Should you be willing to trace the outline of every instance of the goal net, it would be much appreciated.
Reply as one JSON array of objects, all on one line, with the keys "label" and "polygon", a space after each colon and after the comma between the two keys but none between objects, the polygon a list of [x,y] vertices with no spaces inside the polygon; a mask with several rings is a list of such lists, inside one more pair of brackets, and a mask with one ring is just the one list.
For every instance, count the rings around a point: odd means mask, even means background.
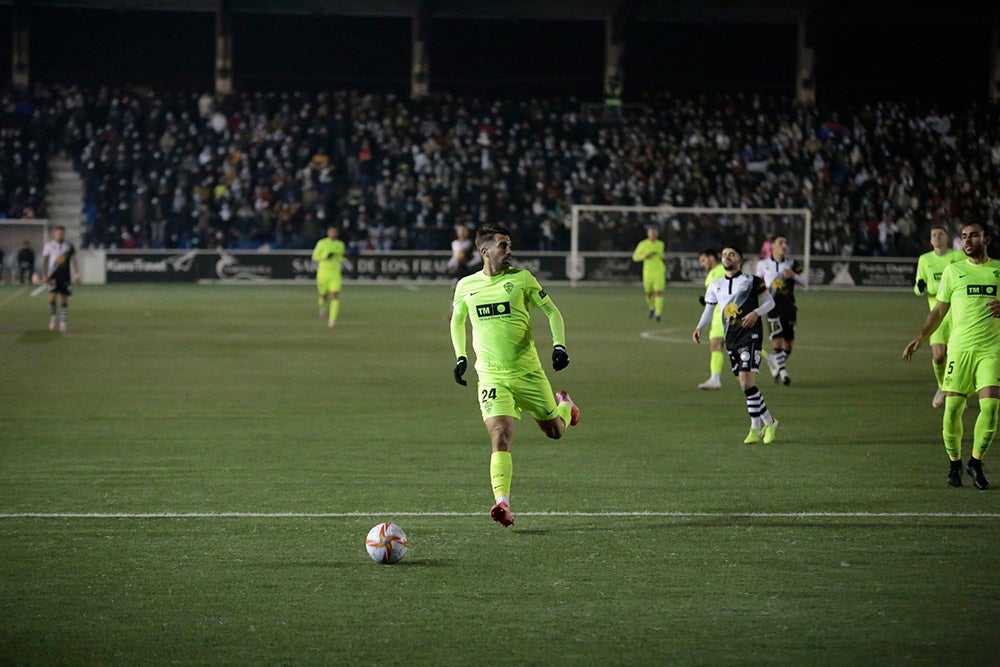
[{"label": "goal net", "polygon": [[746,271],[752,271],[758,253],[765,241],[779,233],[788,238],[790,256],[800,261],[809,276],[811,240],[811,213],[809,209],[575,205],[571,209],[571,243],[567,272],[573,286],[580,282],[633,282],[641,277],[641,264],[632,262],[631,255],[637,243],[646,237],[647,226],[657,226],[667,251],[667,282],[697,282],[704,277],[696,259],[700,250],[713,247],[718,253],[723,246],[732,244],[740,247],[746,260]]}]

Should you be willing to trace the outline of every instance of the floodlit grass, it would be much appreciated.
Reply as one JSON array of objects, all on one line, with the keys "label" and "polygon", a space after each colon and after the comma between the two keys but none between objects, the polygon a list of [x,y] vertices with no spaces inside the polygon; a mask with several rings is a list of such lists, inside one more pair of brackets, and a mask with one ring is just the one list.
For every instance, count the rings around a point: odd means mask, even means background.
[{"label": "floodlit grass", "polygon": [[[337,329],[317,321],[312,286],[82,286],[72,298],[69,334],[49,333],[46,299],[20,287],[0,286],[0,664],[848,664],[983,664],[995,661],[1000,576],[992,562],[1000,532],[998,493],[949,488],[927,349],[910,365],[898,357],[926,314],[926,301],[906,293],[812,291],[801,295],[799,341],[789,364],[794,384],[776,387],[763,372],[761,390],[781,425],[773,446],[743,446],[747,421],[742,394],[728,375],[720,392],[697,392],[708,371],[708,349],[689,340],[700,311],[694,288],[669,288],[663,324],[648,322],[639,288],[549,288],[566,319],[571,367],[551,377],[554,389],[568,388],[584,415],[563,441],[547,441],[529,419],[521,422],[514,446],[514,528],[504,530],[489,520],[488,443],[471,387],[454,385],[447,322],[449,288],[346,285]],[[381,520],[395,520],[409,533],[411,552],[396,566],[377,566],[364,554],[364,534]],[[537,317],[536,340],[547,362],[550,338],[544,318]],[[967,440],[977,411],[973,401],[966,416]]]}]

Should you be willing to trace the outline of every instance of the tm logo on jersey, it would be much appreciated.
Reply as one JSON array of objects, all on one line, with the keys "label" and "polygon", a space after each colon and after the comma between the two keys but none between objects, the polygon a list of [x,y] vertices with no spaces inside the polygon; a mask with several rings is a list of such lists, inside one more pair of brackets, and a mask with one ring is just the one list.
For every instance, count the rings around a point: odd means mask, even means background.
[{"label": "tm logo on jersey", "polygon": [[967,285],[967,296],[983,296],[996,297],[998,293],[998,289],[997,285]]},{"label": "tm logo on jersey", "polygon": [[480,304],[476,306],[477,316],[481,318],[507,315],[511,312],[510,301],[502,302],[486,304]]}]

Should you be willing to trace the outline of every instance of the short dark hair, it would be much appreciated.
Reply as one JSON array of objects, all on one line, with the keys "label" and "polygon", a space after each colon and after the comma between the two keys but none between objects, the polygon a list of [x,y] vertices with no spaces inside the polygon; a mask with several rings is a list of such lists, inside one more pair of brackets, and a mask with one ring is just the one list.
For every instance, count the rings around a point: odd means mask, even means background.
[{"label": "short dark hair", "polygon": [[723,246],[723,249],[728,248],[732,250],[737,253],[740,257],[742,259],[744,255],[741,249],[738,245],[734,244],[727,244]]},{"label": "short dark hair", "polygon": [[719,256],[717,251],[713,248],[706,248],[699,251],[699,256],[702,255],[715,258],[718,261]]},{"label": "short dark hair", "polygon": [[501,224],[486,224],[478,228],[476,235],[475,244],[478,250],[492,241],[496,234],[510,236],[510,231]]},{"label": "short dark hair", "polygon": [[988,238],[992,238],[992,233],[990,227],[987,223],[983,222],[975,221],[968,222],[964,222],[960,223],[959,228],[961,230],[968,226],[972,225],[976,225],[980,226],[983,231],[984,237]]}]

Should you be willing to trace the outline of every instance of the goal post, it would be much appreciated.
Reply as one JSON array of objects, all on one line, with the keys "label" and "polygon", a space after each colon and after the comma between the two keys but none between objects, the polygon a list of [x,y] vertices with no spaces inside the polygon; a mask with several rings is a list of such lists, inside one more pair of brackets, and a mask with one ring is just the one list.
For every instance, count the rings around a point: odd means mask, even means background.
[{"label": "goal post", "polygon": [[659,227],[669,255],[695,255],[707,245],[721,251],[721,244],[742,238],[752,245],[742,248],[748,257],[756,252],[767,233],[789,235],[789,254],[801,260],[808,277],[811,264],[812,210],[804,208],[754,208],[590,205],[572,205],[571,209],[570,250],[566,272],[572,286],[588,278],[588,258],[630,255],[635,246],[645,235],[645,228],[653,223]]}]

